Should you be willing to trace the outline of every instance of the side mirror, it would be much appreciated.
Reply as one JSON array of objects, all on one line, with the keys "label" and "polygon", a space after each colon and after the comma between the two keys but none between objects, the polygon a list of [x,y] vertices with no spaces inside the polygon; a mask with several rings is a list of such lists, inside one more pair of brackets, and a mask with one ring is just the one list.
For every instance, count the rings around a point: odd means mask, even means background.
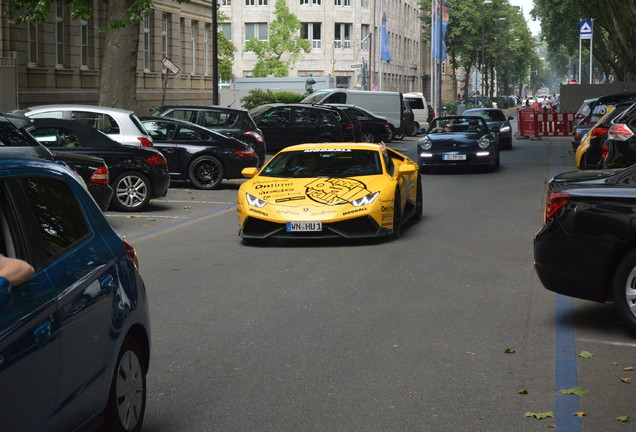
[{"label": "side mirror", "polygon": [[399,171],[398,171],[400,175],[405,175],[410,174],[416,172],[417,168],[415,166],[411,165],[402,165],[399,167]]},{"label": "side mirror", "polygon": [[242,175],[247,178],[253,178],[258,172],[258,168],[254,167],[247,167],[249,168],[244,168],[241,172]]},{"label": "side mirror", "polygon": [[508,120],[514,120],[513,116],[508,116]]}]

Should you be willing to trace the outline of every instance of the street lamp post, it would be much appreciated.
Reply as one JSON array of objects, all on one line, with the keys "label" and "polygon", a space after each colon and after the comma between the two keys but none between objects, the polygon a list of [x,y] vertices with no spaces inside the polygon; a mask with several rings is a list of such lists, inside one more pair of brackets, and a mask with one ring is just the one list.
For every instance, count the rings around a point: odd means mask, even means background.
[{"label": "street lamp post", "polygon": [[483,73],[484,61],[485,53],[484,55],[485,47],[485,16],[484,5],[488,4],[492,4],[492,0],[484,0],[482,4],[482,32],[481,51],[481,55],[479,71],[481,84],[481,95],[483,95],[484,91]]}]

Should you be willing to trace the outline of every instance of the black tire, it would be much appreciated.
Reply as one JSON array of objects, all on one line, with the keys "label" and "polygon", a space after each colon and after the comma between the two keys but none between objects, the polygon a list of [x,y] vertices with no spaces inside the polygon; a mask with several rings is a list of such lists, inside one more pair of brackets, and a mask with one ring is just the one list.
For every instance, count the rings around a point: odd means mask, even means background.
[{"label": "black tire", "polygon": [[402,232],[402,221],[401,202],[401,198],[400,191],[396,188],[394,199],[394,204],[393,227],[393,231],[392,238],[396,239],[400,237]]},{"label": "black tire", "polygon": [[636,336],[636,250],[633,250],[625,256],[616,270],[612,286],[612,290],[614,305],[619,315],[631,333]]},{"label": "black tire", "polygon": [[371,143],[375,143],[376,141],[376,139],[373,133],[369,131],[367,131],[362,133],[361,141],[364,142]]},{"label": "black tire", "polygon": [[391,125],[389,125],[389,135],[386,140],[387,143],[392,141],[395,137],[395,130],[393,126]]},{"label": "black tire", "polygon": [[223,180],[224,170],[223,166],[219,160],[212,156],[199,156],[192,161],[188,169],[188,179],[196,189],[209,190],[217,188]]},{"label": "black tire", "polygon": [[413,217],[416,221],[421,219],[423,215],[423,200],[422,181],[420,176],[418,175],[417,187],[416,194],[416,202],[415,213]]},{"label": "black tire", "polygon": [[105,424],[101,431],[114,432],[138,432],[142,426],[146,403],[146,372],[143,365],[146,363],[139,345],[134,338],[128,337],[124,342],[118,357],[109,395],[107,406],[104,416]]},{"label": "black tire", "polygon": [[408,135],[411,136],[416,136],[418,131],[420,128],[420,126],[418,122],[415,122],[411,131]]},{"label": "black tire", "polygon": [[112,208],[116,210],[129,212],[142,210],[147,206],[151,198],[152,190],[149,179],[143,173],[132,171],[127,171],[117,176],[112,184],[113,194],[111,201]]},{"label": "black tire", "polygon": [[404,130],[400,132],[394,129],[392,129],[393,139],[397,140],[401,140],[406,136],[406,132]]}]

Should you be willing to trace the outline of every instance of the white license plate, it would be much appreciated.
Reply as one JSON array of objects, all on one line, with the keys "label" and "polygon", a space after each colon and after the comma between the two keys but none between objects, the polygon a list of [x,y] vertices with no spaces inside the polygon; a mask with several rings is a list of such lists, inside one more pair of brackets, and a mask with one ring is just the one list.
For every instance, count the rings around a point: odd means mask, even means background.
[{"label": "white license plate", "polygon": [[299,232],[318,231],[322,231],[322,222],[286,222],[286,232]]},{"label": "white license plate", "polygon": [[466,155],[464,154],[446,154],[442,155],[442,160],[454,161],[459,160],[466,160]]}]

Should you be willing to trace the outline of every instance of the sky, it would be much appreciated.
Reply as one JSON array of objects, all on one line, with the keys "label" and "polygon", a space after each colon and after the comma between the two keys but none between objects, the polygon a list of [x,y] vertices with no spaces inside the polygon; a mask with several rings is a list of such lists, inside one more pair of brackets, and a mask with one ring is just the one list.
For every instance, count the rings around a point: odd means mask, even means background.
[{"label": "sky", "polygon": [[530,11],[532,10],[533,6],[533,0],[509,0],[510,4],[514,6],[521,6],[522,9],[530,30],[533,35],[538,35],[540,32],[540,21],[533,21],[530,15]]}]

